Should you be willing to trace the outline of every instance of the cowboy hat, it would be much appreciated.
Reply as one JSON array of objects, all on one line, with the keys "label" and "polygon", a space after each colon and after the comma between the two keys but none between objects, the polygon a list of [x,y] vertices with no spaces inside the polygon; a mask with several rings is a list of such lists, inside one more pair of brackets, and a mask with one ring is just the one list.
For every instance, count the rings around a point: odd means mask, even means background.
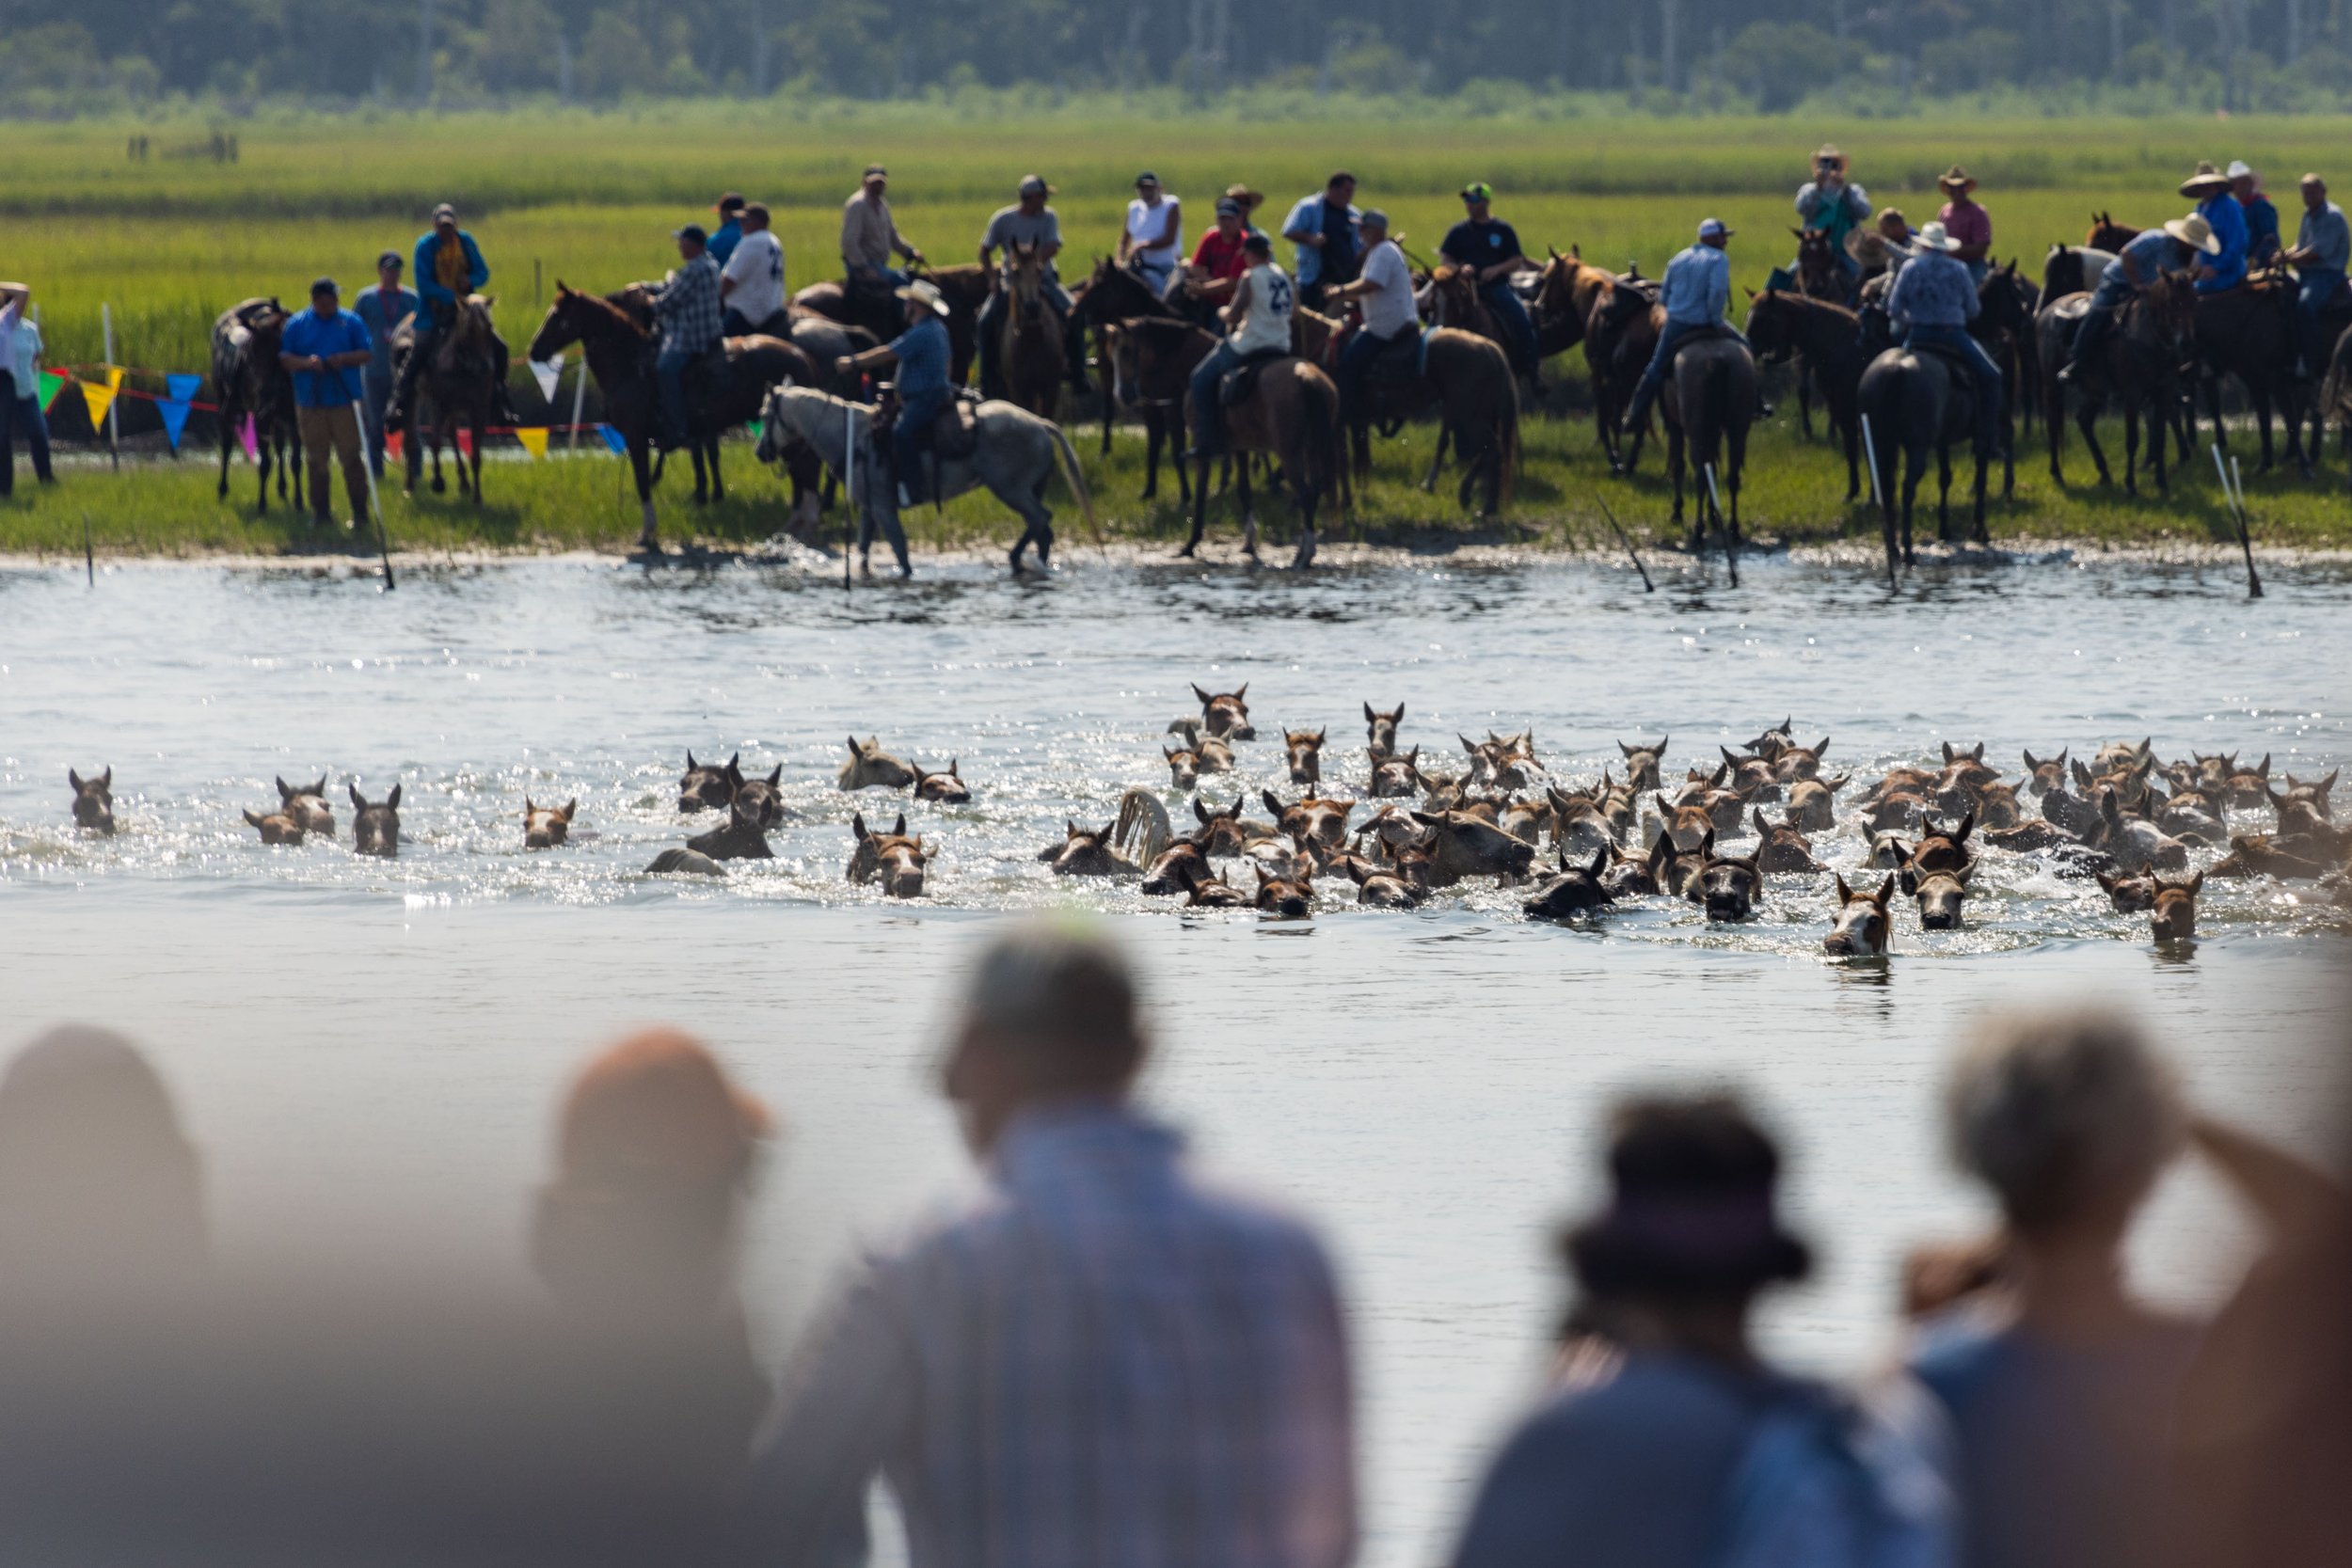
[{"label": "cowboy hat", "polygon": [[949,315],[949,309],[938,287],[927,279],[916,279],[894,291],[895,296],[902,300],[921,303],[927,306],[935,313],[943,317]]},{"label": "cowboy hat", "polygon": [[1814,155],[1815,164],[1830,162],[1842,170],[1846,166],[1846,156],[1833,145],[1824,144]]},{"label": "cowboy hat", "polygon": [[1978,181],[1960,165],[1954,164],[1938,181],[1939,187],[1949,189],[1957,187],[1963,192],[1972,191],[1978,186]]},{"label": "cowboy hat", "polygon": [[2211,162],[2200,162],[2191,177],[2179,187],[2179,195],[2192,199],[2219,193],[2229,188],[2229,178],[2217,169]]},{"label": "cowboy hat", "polygon": [[2165,231],[2176,240],[2196,250],[2208,254],[2217,254],[2221,247],[2208,222],[2201,214],[2193,213],[2183,217],[2168,221],[2163,226]]},{"label": "cowboy hat", "polygon": [[2251,177],[2256,173],[2244,160],[2233,160],[2226,169],[2226,177],[2233,182],[2238,179]]},{"label": "cowboy hat", "polygon": [[1955,252],[1962,247],[1963,243],[1948,236],[1944,225],[1939,221],[1931,221],[1922,227],[1915,237],[1914,243],[1918,248],[1947,253]]},{"label": "cowboy hat", "polygon": [[1228,187],[1224,193],[1226,197],[1238,202],[1247,210],[1255,208],[1265,200],[1263,193],[1240,183],[1236,183]]}]

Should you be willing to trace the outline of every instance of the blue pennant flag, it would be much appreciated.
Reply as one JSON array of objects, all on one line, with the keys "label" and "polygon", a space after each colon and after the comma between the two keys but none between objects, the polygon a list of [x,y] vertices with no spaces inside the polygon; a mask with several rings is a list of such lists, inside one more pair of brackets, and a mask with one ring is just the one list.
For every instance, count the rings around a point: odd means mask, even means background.
[{"label": "blue pennant flag", "polygon": [[185,404],[195,397],[202,383],[202,375],[190,373],[172,373],[166,376],[169,398],[183,404],[182,419],[185,417]]},{"label": "blue pennant flag", "polygon": [[[184,427],[190,414],[190,402],[183,398],[175,397],[156,400],[155,404],[174,452],[178,451]],[[183,378],[171,377],[175,382]],[[191,381],[198,378],[186,377]]]},{"label": "blue pennant flag", "polygon": [[608,422],[598,427],[605,442],[610,450],[616,454],[625,454],[627,451],[627,441],[623,434]]}]

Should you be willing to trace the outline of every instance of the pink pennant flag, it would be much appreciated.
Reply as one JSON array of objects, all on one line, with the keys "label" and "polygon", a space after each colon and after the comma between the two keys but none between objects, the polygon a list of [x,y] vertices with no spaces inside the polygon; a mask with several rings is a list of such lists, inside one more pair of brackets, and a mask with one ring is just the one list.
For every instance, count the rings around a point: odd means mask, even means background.
[{"label": "pink pennant flag", "polygon": [[238,432],[241,442],[249,462],[258,462],[258,445],[254,417],[248,413],[240,424]]},{"label": "pink pennant flag", "polygon": [[469,427],[459,426],[455,432],[455,441],[461,454],[469,459],[472,455],[473,444]]}]

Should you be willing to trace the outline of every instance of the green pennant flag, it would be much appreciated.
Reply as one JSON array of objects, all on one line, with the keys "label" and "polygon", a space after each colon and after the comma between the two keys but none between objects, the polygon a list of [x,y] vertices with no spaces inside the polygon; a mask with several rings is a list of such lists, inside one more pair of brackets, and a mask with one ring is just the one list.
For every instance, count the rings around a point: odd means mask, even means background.
[{"label": "green pennant flag", "polygon": [[70,378],[65,372],[55,370],[44,370],[39,372],[40,387],[40,401],[45,414]]},{"label": "green pennant flag", "polygon": [[764,433],[764,421],[759,420],[746,420],[746,429],[755,441],[761,439]]}]

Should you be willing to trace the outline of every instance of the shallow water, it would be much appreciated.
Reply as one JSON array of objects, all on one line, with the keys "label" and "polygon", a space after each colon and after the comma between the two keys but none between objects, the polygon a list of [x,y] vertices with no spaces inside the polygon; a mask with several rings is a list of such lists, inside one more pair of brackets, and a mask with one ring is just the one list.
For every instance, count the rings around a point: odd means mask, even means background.
[{"label": "shallow water", "polygon": [[[348,573],[205,567],[0,571],[0,890],[12,1035],[66,1016],[122,1024],[153,1045],[210,1156],[224,1249],[259,1252],[358,1205],[382,1235],[429,1235],[510,1267],[552,1099],[579,1053],[631,1020],[669,1018],[704,1031],[791,1126],[751,1243],[752,1296],[778,1353],[847,1250],[965,1178],[927,1065],[957,967],[995,911],[1076,902],[1113,911],[1148,968],[1166,1054],[1152,1092],[1217,1162],[1288,1197],[1328,1227],[1350,1281],[1363,1384],[1371,1561],[1396,1564],[1438,1553],[1494,1426],[1533,1389],[1557,1294],[1543,1234],[1587,1196],[1593,1131],[1612,1094],[1690,1073],[1749,1085],[1800,1147],[1792,1200],[1828,1250],[1821,1278],[1774,1309],[1774,1344],[1811,1364],[1852,1367],[1885,1350],[1891,1268],[1904,1243],[1971,1223],[1972,1201],[1941,1169],[1931,1120],[1937,1065],[1971,1010],[2026,995],[2112,995],[2150,1017],[2217,1105],[2311,1147],[2326,1137],[2335,1077],[2305,1046],[2335,1020],[2326,919],[2257,884],[2209,882],[2193,949],[2156,953],[2143,923],[2028,861],[1989,855],[1964,932],[1926,936],[1901,906],[1890,965],[1845,969],[1820,960],[1827,878],[1776,878],[1759,921],[1720,928],[1662,899],[1577,931],[1526,923],[1512,892],[1466,888],[1408,915],[1331,902],[1305,926],[1178,913],[1131,888],[1054,879],[1035,855],[1071,818],[1101,825],[1127,786],[1166,784],[1156,749],[1190,688],[1248,686],[1261,738],[1208,793],[1289,796],[1278,731],[1327,725],[1327,781],[1361,778],[1364,703],[1403,704],[1424,760],[1459,754],[1454,734],[1529,728],[1554,780],[1587,781],[1629,740],[1672,733],[1672,774],[1786,718],[1858,777],[1982,738],[1994,762],[2153,734],[2160,754],[2234,750],[2309,777],[2344,760],[2352,572],[2328,564],[2272,567],[2253,606],[2229,566],[2073,563],[1929,569],[1895,602],[1858,571],[1754,559],[1738,592],[1693,575],[1645,597],[1629,573],[1582,563],[1375,565],[1310,575],[1076,564],[1059,580],[1014,587],[976,567],[870,591],[769,566],[654,572],[575,561],[406,572],[395,595]],[[908,812],[940,848],[930,899],[898,907],[844,882],[851,811],[894,817],[906,799],[832,787],[851,731],[931,768],[958,758],[974,804]],[[794,820],[722,884],[639,875],[681,832],[675,790],[685,752],[782,772]],[[2246,1239],[2215,1191],[2185,1179],[2162,1198],[2144,1260],[2174,1294],[2213,1289]],[[341,841],[266,849],[237,815],[326,772]],[[399,861],[354,857],[343,784],[405,787]],[[71,833],[63,775],[113,765],[121,835],[104,842]],[[524,796],[580,804],[571,847],[522,851]],[[1851,872],[1864,846],[1843,830],[1815,850]]]}]

